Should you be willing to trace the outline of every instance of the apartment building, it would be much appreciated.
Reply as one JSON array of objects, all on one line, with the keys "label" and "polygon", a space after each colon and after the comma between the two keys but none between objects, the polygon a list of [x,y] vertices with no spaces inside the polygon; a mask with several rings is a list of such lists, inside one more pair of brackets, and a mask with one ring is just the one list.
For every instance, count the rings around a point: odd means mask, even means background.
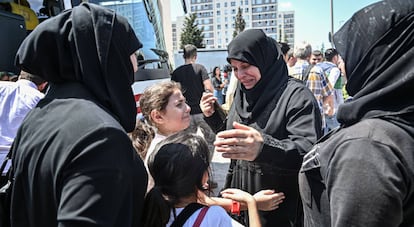
[{"label": "apartment building", "polygon": [[[226,48],[228,43],[232,40],[235,26],[235,20],[239,7],[242,11],[242,16],[246,23],[245,29],[254,28],[262,29],[267,35],[279,41],[279,38],[282,37],[282,41],[286,41],[293,46],[294,38],[294,12],[280,14],[278,11],[278,0],[183,0],[183,5],[186,9],[187,13],[196,13],[199,26],[204,28],[204,43],[207,49]],[[179,48],[179,36],[180,30],[178,28],[183,20],[172,23],[177,27],[173,33],[173,41],[175,35],[176,45],[172,44],[175,51]],[[283,24],[278,26],[279,22]],[[282,32],[282,36],[278,35]]]}]

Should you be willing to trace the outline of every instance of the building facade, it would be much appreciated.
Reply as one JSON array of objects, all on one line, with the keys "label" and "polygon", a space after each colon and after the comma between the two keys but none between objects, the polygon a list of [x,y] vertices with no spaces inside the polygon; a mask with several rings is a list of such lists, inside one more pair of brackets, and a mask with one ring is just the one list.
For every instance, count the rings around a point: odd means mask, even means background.
[{"label": "building facade", "polygon": [[[280,14],[278,11],[278,0],[183,0],[183,5],[186,9],[187,13],[196,13],[198,25],[204,29],[204,42],[206,49],[227,48],[227,44],[233,39],[233,33],[235,29],[235,20],[239,7],[242,11],[242,16],[246,23],[245,29],[254,28],[261,29],[269,36],[279,41],[287,42],[293,46],[294,34],[294,12],[292,11],[287,14]],[[173,35],[177,41],[177,45],[172,44],[175,51],[179,48],[179,28],[182,21],[175,21],[176,31]],[[280,18],[286,18],[291,17],[289,23],[286,22]],[[283,23],[283,26],[278,26],[279,23]],[[282,36],[278,35],[282,32]],[[284,28],[290,28],[287,30]]]},{"label": "building facade", "polygon": [[287,43],[293,48],[294,44],[295,36],[295,31],[294,33],[295,28],[295,24],[294,11],[279,11],[278,14],[278,27],[279,37],[277,38],[278,42],[280,40]]}]

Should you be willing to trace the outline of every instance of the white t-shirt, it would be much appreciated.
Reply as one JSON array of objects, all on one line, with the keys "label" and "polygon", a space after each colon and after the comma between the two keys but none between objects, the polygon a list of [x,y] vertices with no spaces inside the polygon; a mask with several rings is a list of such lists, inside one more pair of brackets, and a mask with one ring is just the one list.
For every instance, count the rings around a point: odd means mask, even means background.
[{"label": "white t-shirt", "polygon": [[[220,206],[210,206],[200,225],[200,227],[212,227],[216,226],[225,227],[242,227],[243,225],[232,219],[224,209]],[[198,216],[202,208],[200,208],[200,209],[194,212],[187,220],[184,224],[183,227],[192,227]],[[174,220],[174,215],[172,211],[171,211],[170,215],[170,219],[166,226],[170,227]],[[177,216],[181,213],[184,208],[175,208],[176,214]]]}]

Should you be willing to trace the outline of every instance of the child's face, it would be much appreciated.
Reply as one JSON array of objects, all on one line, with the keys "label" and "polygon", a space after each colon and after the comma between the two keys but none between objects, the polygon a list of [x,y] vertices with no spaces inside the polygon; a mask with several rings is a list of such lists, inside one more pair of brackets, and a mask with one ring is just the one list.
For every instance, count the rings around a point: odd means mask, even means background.
[{"label": "child's face", "polygon": [[191,108],[186,104],[186,99],[182,94],[180,90],[176,90],[169,98],[168,104],[162,114],[164,119],[164,123],[163,128],[166,133],[171,134],[181,131],[189,127],[190,123],[190,112]]}]

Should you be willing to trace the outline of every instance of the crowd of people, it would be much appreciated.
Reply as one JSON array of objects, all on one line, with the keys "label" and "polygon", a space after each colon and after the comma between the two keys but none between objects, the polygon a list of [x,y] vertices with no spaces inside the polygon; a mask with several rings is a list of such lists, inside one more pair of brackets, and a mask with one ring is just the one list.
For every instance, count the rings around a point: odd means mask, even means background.
[{"label": "crowd of people", "polygon": [[[16,66],[22,70],[16,82],[0,82],[0,146],[3,156],[12,157],[12,166],[2,176],[2,186],[5,179],[11,182],[6,195],[10,205],[0,201],[1,226],[269,226],[295,227],[344,226],[414,226],[414,103],[412,99],[414,89],[414,0],[384,0],[357,11],[333,37],[334,47],[323,51],[315,50],[305,41],[292,48],[269,37],[261,29],[247,29],[236,36],[228,45],[227,66],[222,74],[219,67],[214,68],[211,79],[202,64],[196,63],[197,48],[190,44],[183,47],[185,63],[174,70],[171,79],[146,88],[139,101],[143,117],[136,119],[136,105],[131,88],[134,73],[138,68],[135,52],[142,46],[126,19],[110,10],[90,3],[84,3],[41,23],[23,42],[16,55]],[[211,177],[211,164],[214,151],[230,161],[224,185],[217,196],[211,193],[215,183]]]}]

